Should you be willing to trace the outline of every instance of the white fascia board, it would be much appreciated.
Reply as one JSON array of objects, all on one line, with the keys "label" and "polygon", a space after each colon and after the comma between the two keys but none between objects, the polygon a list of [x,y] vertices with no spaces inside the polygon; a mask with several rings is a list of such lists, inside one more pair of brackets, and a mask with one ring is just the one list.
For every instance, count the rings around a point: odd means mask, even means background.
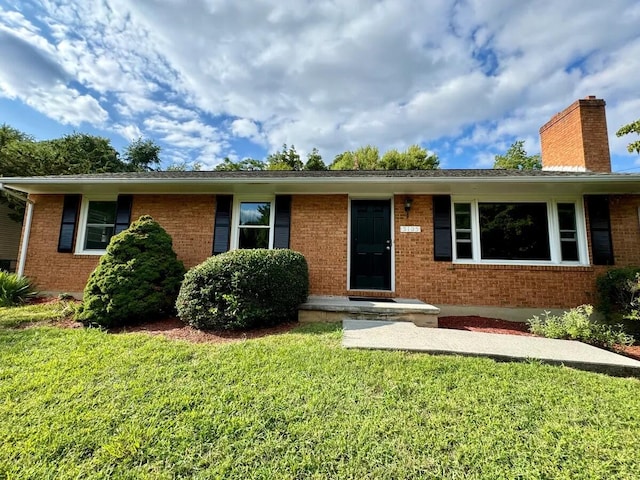
[{"label": "white fascia board", "polygon": [[[165,193],[175,193],[177,187],[185,187],[180,193],[192,193],[215,192],[218,185],[221,192],[226,191],[232,186],[246,189],[252,186],[273,186],[276,190],[281,186],[292,192],[296,190],[295,186],[300,186],[300,193],[340,193],[349,192],[353,189],[360,190],[366,185],[387,185],[397,191],[404,192],[402,186],[406,185],[408,190],[415,192],[422,185],[429,188],[425,189],[425,193],[440,191],[445,192],[450,190],[444,186],[473,185],[479,188],[485,187],[529,184],[533,187],[552,184],[591,185],[599,185],[598,193],[604,193],[607,189],[602,187],[613,186],[609,193],[640,193],[640,175],[629,175],[613,176],[609,174],[584,176],[580,175],[545,176],[463,177],[389,177],[385,176],[339,177],[316,177],[226,178],[119,178],[111,177],[89,178],[41,177],[6,177],[2,179],[4,186],[27,193],[87,193],[94,187],[104,190],[135,193]],[[627,187],[620,190],[621,185]],[[439,188],[433,189],[436,184]]]}]

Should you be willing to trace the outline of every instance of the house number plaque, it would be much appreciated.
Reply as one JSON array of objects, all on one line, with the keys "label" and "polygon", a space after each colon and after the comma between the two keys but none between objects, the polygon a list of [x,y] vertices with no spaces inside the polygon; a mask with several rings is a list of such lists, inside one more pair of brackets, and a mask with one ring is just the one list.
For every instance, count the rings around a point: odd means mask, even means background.
[{"label": "house number plaque", "polygon": [[420,233],[421,231],[421,227],[419,226],[400,226],[400,232],[403,233]]}]

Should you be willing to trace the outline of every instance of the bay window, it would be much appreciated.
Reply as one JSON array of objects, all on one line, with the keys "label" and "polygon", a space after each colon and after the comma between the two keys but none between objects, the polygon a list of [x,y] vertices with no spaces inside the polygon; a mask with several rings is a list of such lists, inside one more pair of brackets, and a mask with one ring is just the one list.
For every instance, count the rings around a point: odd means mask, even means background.
[{"label": "bay window", "polygon": [[454,199],[452,213],[453,228],[454,260],[463,263],[526,264],[588,264],[586,250],[586,236],[582,206],[579,201],[533,200],[513,201],[486,199]]}]

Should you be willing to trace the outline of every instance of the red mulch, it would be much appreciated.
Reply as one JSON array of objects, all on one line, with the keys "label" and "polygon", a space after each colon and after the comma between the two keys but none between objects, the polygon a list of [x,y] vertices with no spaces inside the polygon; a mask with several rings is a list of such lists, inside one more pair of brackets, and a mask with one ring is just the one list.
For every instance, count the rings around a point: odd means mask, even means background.
[{"label": "red mulch", "polygon": [[[516,335],[535,336],[528,331],[528,325],[523,322],[515,322],[496,319],[477,316],[467,316],[465,317],[439,317],[438,322],[439,328],[445,328],[481,332],[503,334]],[[640,360],[640,344],[627,347],[623,347],[620,353],[637,360]]]},{"label": "red mulch", "polygon": [[502,334],[533,336],[528,330],[528,325],[523,322],[516,322],[476,316],[454,316],[450,317],[438,317],[438,327],[442,328],[464,330],[479,332]]},{"label": "red mulch", "polygon": [[[297,322],[287,323],[272,327],[237,332],[220,330],[208,331],[201,331],[187,325],[177,318],[166,319],[113,330],[114,333],[143,332],[155,335],[161,335],[167,338],[184,340],[196,343],[226,343],[288,332],[297,326]],[[438,322],[439,328],[454,329],[490,333],[529,336],[534,336],[528,330],[528,324],[523,322],[516,322],[477,316],[451,316],[449,317],[439,317]],[[620,353],[640,361],[640,344],[622,348]],[[68,319],[56,322],[55,325],[64,328],[80,328],[83,324]],[[36,297],[28,303],[51,303],[59,301],[56,297]],[[24,328],[28,328],[34,325],[28,325]]]},{"label": "red mulch", "polygon": [[175,339],[184,340],[196,343],[226,343],[262,337],[287,332],[299,325],[295,322],[287,323],[271,327],[250,330],[248,331],[235,331],[213,330],[205,331],[196,329],[187,325],[180,320],[175,318],[166,319],[118,329],[112,332],[117,333],[144,332],[153,335],[161,335],[170,339]]}]

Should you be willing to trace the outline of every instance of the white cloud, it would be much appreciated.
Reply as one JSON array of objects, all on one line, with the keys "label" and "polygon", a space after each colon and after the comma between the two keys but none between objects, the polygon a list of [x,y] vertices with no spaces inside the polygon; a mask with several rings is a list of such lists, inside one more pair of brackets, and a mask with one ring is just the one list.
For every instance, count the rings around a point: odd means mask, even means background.
[{"label": "white cloud", "polygon": [[[233,151],[234,139],[246,139],[271,151],[292,143],[303,153],[318,146],[326,160],[343,150],[371,143],[383,149],[421,143],[447,142],[447,152],[474,152],[476,164],[487,164],[487,159],[516,139],[524,139],[529,153],[539,150],[537,131],[550,117],[576,99],[591,94],[607,99],[611,131],[633,111],[638,92],[636,72],[640,70],[640,8],[635,0],[584,0],[513,2],[472,0],[420,2],[397,0],[335,2],[324,0],[295,5],[275,0],[246,1],[218,0],[105,0],[99,3],[44,0],[37,25],[14,10],[1,11],[0,32],[10,32],[15,44],[31,46],[14,70],[0,69],[0,90],[6,96],[33,102],[41,112],[50,105],[52,118],[109,123],[120,134],[158,135],[174,159],[185,155],[179,148],[211,164],[226,155],[242,157],[242,152]],[[61,101],[48,103],[40,91],[59,93]],[[76,116],[63,106],[70,100],[83,108]],[[615,153],[623,150],[623,141],[611,141]]]}]

